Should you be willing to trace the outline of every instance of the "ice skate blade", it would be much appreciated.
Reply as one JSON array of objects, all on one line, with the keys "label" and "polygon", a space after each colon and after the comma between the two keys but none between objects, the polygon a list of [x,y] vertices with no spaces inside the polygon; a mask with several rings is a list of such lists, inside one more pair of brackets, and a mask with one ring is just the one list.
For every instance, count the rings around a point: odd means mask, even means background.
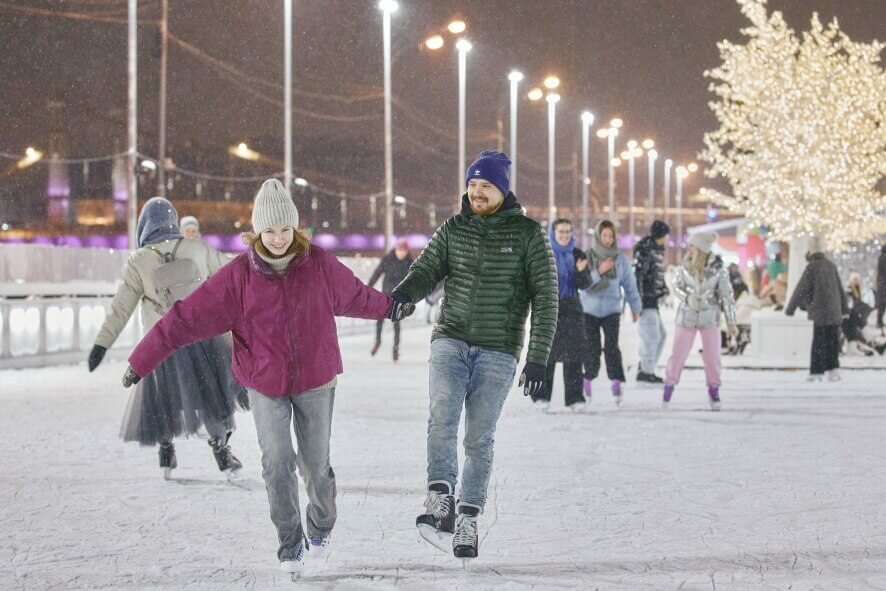
[{"label": "ice skate blade", "polygon": [[433,527],[426,524],[417,525],[419,533],[424,540],[442,552],[450,555],[452,551],[452,534],[445,532],[440,532]]},{"label": "ice skate blade", "polygon": [[622,404],[622,397],[620,396],[613,396],[613,400],[616,406],[620,408],[621,408]]},{"label": "ice skate blade", "polygon": [[162,469],[163,479],[166,480],[171,480],[172,468],[167,467],[163,467]]},{"label": "ice skate blade", "polygon": [[721,403],[719,402],[711,402],[710,404],[712,413],[713,412],[720,412],[721,410]]},{"label": "ice skate blade", "polygon": [[240,480],[239,470],[225,469],[223,473],[226,477],[228,481],[233,482]]},{"label": "ice skate blade", "polygon": [[474,558],[460,558],[463,570],[468,570],[468,567],[473,559]]},{"label": "ice skate blade", "polygon": [[662,410],[664,411],[668,411],[670,408],[670,403],[665,401],[666,402],[662,402],[661,407]]}]

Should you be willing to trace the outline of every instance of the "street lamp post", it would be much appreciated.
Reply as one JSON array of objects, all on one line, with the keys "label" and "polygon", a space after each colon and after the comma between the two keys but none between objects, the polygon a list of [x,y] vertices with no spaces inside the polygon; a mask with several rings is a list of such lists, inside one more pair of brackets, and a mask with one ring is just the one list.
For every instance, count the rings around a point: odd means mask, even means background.
[{"label": "street lamp post", "polygon": [[549,186],[548,197],[548,222],[550,227],[556,215],[555,196],[555,150],[556,104],[560,99],[560,95],[556,93],[551,93],[546,98],[548,105],[548,164],[549,168],[548,181]]},{"label": "street lamp post", "polygon": [[284,184],[287,194],[290,190],[292,175],[292,0],[284,0],[284,87],[284,132],[285,138],[284,161]]},{"label": "street lamp post", "polygon": [[635,162],[636,158],[642,155],[642,149],[638,147],[638,143],[634,140],[630,140],[627,144],[628,149],[625,153],[627,157],[629,169],[629,234],[632,244],[634,239],[635,231]]},{"label": "street lamp post", "polygon": [[587,249],[589,216],[588,208],[589,192],[589,142],[590,128],[594,121],[594,115],[588,111],[581,114],[582,132],[582,222],[581,227],[582,235],[581,244],[583,249]]},{"label": "street lamp post", "polygon": [[666,159],[664,163],[664,206],[663,221],[667,224],[669,219],[670,197],[671,170],[674,162],[670,159]]},{"label": "street lamp post", "polygon": [[137,222],[137,186],[135,173],[136,169],[137,145],[137,4],[137,0],[129,0],[128,5],[128,155],[127,169],[128,187],[127,229],[129,249],[133,250],[137,248],[136,230]]},{"label": "street lamp post", "polygon": [[655,172],[655,165],[658,155],[657,151],[654,149],[649,149],[647,153],[648,183],[648,188],[647,211],[645,218],[645,222],[647,227],[651,226],[654,217],[653,213],[654,207],[654,202],[655,186],[654,182]]},{"label": "street lamp post", "polygon": [[385,238],[386,252],[393,248],[393,202],[394,198],[393,187],[392,124],[391,87],[391,14],[398,9],[398,3],[393,0],[382,0],[379,4],[379,8],[383,13],[383,41],[384,63],[384,114],[385,136]]},{"label": "street lamp post", "polygon": [[676,168],[676,193],[675,197],[676,205],[677,244],[679,255],[678,260],[682,259],[683,243],[682,212],[682,201],[683,179],[689,175],[688,170],[682,166]]},{"label": "street lamp post", "polygon": [[458,91],[459,143],[457,191],[456,194],[460,196],[464,187],[466,150],[466,133],[465,129],[466,123],[466,73],[467,53],[472,49],[472,44],[465,39],[461,39],[455,44],[458,51]]},{"label": "street lamp post", "polygon": [[617,212],[615,206],[614,185],[615,181],[614,176],[615,147],[615,139],[618,135],[623,123],[620,118],[615,118],[610,121],[610,126],[608,132],[608,161],[608,196],[610,212],[610,221],[617,226]]},{"label": "street lamp post", "polygon": [[517,126],[518,120],[517,116],[518,104],[518,87],[519,83],[523,78],[523,74],[517,71],[512,71],[508,77],[510,84],[510,144],[509,146],[511,161],[510,188],[516,195],[517,191],[517,174],[518,170],[517,155]]}]

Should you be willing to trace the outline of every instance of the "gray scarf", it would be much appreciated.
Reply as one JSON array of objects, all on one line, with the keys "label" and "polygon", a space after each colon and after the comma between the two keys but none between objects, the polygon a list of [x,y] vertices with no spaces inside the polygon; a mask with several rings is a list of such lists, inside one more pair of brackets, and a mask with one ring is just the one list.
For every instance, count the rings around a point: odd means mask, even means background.
[{"label": "gray scarf", "polygon": [[284,275],[289,265],[296,255],[296,253],[294,253],[277,258],[266,257],[257,250],[256,249],[256,254],[263,260],[269,264],[278,275]]},{"label": "gray scarf", "polygon": [[[588,252],[589,264],[591,269],[597,269],[603,261],[610,258],[614,261],[619,253],[617,246],[617,239],[612,247],[607,247],[600,242],[596,236],[594,236],[591,248]],[[599,293],[606,290],[610,282],[608,281],[617,279],[617,274],[616,267],[614,264],[613,267],[601,276],[601,281],[591,286],[587,291],[593,294]]]}]

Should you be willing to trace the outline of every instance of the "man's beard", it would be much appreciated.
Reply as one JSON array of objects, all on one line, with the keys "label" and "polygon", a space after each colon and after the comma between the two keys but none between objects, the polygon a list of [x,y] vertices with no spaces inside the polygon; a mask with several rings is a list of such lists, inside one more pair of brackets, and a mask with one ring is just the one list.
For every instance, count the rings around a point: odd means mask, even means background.
[{"label": "man's beard", "polygon": [[470,199],[470,204],[472,212],[476,215],[485,217],[494,214],[501,207],[503,200],[498,203],[495,207],[490,207],[489,200],[483,200],[479,203],[475,203],[474,199]]}]

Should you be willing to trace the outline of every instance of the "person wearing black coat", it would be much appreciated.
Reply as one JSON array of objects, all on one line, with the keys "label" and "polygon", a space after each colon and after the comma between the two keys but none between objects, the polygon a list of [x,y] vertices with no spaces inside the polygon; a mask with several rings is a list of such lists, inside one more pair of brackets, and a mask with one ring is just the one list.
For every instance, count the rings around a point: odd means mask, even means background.
[{"label": "person wearing black coat", "polygon": [[823,240],[815,236],[810,242],[808,264],[794,290],[785,312],[787,316],[792,316],[798,307],[806,310],[809,318],[813,323],[813,337],[811,353],[809,381],[820,381],[826,372],[831,381],[839,380],[840,327],[844,317],[850,314],[847,299],[836,265],[825,257]]},{"label": "person wearing black coat", "polygon": [[[408,244],[405,239],[399,239],[395,248],[384,256],[368,281],[368,286],[372,287],[383,274],[382,292],[389,296],[399,284],[406,277],[413,262],[413,258],[409,252]],[[399,357],[400,322],[393,322],[394,333],[393,360],[397,361]],[[376,340],[371,350],[371,355],[375,356],[381,345],[381,336],[385,319],[377,321],[376,334]]]},{"label": "person wearing black coat", "polygon": [[549,232],[558,275],[558,295],[559,301],[557,327],[547,365],[545,382],[542,390],[532,397],[537,409],[548,410],[552,394],[556,363],[562,362],[565,390],[565,405],[574,412],[580,412],[587,406],[582,391],[585,332],[584,315],[577,290],[590,287],[591,282],[586,253],[577,247],[570,220],[560,218],[554,221]]},{"label": "person wearing black coat", "polygon": [[639,338],[639,364],[637,382],[656,383],[663,383],[662,379],[654,373],[665,344],[667,333],[659,311],[660,302],[670,294],[665,282],[664,252],[666,240],[670,230],[668,224],[656,219],[650,227],[650,234],[642,239],[634,248],[634,269],[643,309],[641,313],[638,326]]}]

